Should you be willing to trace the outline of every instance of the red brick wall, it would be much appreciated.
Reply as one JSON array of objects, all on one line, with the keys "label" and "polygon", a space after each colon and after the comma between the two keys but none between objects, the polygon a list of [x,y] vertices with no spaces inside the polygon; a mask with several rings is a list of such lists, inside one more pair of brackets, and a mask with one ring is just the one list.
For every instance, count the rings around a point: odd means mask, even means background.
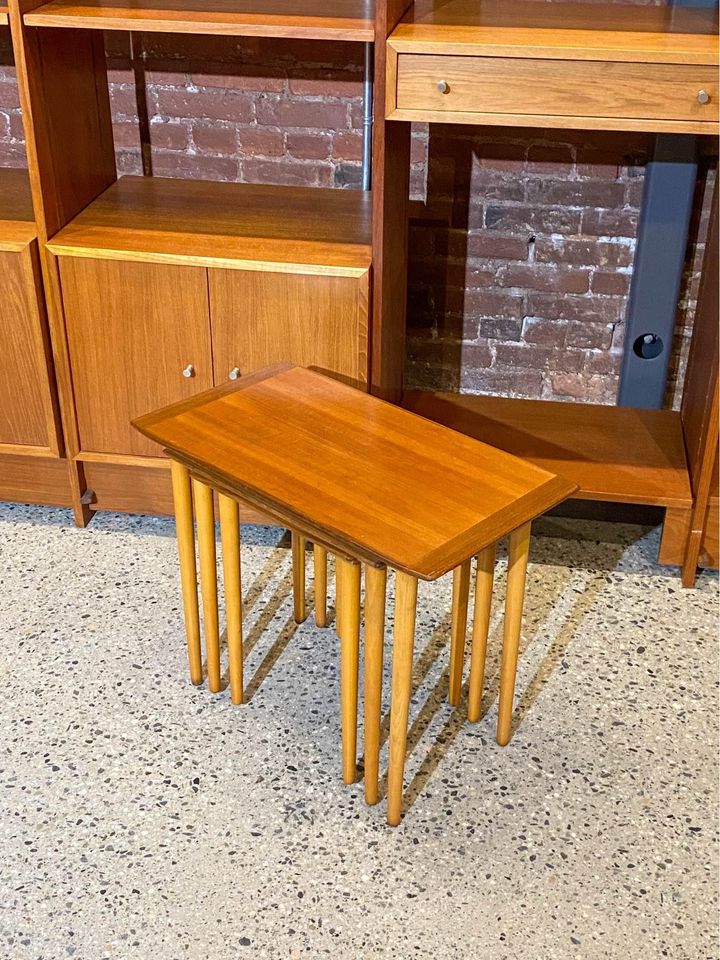
[{"label": "red brick wall", "polygon": [[[407,381],[409,385],[612,403],[615,397],[622,346],[624,318],[643,183],[643,167],[652,139],[644,136],[532,130],[520,131],[436,126],[413,131],[410,296]],[[156,175],[357,188],[360,179],[362,50],[346,44],[146,35],[132,51],[127,35],[108,36],[108,60],[118,167],[125,174],[151,170]],[[0,163],[19,165],[25,162],[17,95],[6,42],[0,79]],[[698,215],[694,228],[668,402],[677,402],[676,384],[691,323],[703,226]]]}]

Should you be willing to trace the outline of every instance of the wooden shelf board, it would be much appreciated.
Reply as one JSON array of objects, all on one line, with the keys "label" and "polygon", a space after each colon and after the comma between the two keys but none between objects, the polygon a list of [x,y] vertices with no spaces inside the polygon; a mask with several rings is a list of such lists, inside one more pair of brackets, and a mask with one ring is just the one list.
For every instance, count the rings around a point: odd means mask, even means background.
[{"label": "wooden shelf board", "polygon": [[25,23],[30,26],[47,27],[66,27],[111,30],[182,33],[353,41],[372,41],[374,37],[374,0],[295,0],[51,0],[24,16]]},{"label": "wooden shelf board", "polygon": [[541,467],[575,482],[580,486],[575,498],[672,507],[690,507],[692,502],[680,417],[676,411],[643,410],[606,406],[415,391],[405,393],[403,404],[407,409],[528,460]]},{"label": "wooden shelf board", "polygon": [[34,218],[28,174],[25,169],[0,168],[0,246],[5,249],[23,246],[36,237],[37,233]]},{"label": "wooden shelf board", "polygon": [[56,255],[163,262],[291,272],[309,272],[360,277],[371,265],[371,194],[358,191],[135,177],[122,177],[50,240],[48,248]]},{"label": "wooden shelf board", "polygon": [[400,53],[433,53],[484,56],[526,57],[637,62],[718,65],[717,12],[712,8],[688,8],[665,6],[565,3],[548,5],[526,0],[482,0],[417,0],[391,35],[389,44]]}]

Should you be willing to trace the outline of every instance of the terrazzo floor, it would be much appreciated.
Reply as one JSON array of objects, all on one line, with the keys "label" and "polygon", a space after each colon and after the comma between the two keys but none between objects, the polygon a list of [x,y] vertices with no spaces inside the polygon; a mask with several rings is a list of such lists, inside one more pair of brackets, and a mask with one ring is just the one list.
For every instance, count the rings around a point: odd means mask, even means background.
[{"label": "terrazzo floor", "polygon": [[0,692],[0,957],[10,960],[136,960],[259,958],[556,960],[607,958],[717,960],[718,582],[706,573],[695,591],[682,591],[674,571],[655,566],[658,531],[557,520],[542,521],[534,540],[516,703],[514,740],[504,750],[494,743],[500,623],[494,615],[483,719],[473,727],[446,704],[450,584],[421,585],[404,821],[395,831],[384,825],[385,808],[364,806],[361,782],[346,788],[340,778],[338,647],[333,631],[292,623],[289,546],[276,529],[244,529],[248,704],[240,708],[187,683],[173,525],[167,520],[101,515],[84,532],[73,527],[67,512],[0,505],[0,615],[4,685]]}]

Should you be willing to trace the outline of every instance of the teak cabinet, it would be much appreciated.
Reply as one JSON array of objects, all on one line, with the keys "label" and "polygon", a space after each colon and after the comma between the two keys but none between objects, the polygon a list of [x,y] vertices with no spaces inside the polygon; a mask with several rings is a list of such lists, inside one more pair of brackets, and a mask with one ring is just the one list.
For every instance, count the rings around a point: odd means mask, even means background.
[{"label": "teak cabinet", "polygon": [[368,383],[367,359],[369,274],[355,278],[249,270],[228,270],[166,264],[61,256],[58,261],[79,439],[79,459],[153,457],[162,451],[130,426],[134,418],[238,376],[280,361],[315,367],[360,387]]}]

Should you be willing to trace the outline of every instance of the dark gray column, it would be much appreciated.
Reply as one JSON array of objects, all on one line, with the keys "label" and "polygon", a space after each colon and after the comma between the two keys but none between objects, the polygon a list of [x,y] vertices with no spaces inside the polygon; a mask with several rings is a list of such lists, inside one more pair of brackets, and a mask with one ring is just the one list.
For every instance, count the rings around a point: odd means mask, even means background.
[{"label": "dark gray column", "polygon": [[[663,402],[672,347],[678,300],[687,247],[689,226],[697,176],[697,137],[683,135],[657,135],[653,156],[647,167],[643,201],[626,322],[626,339],[618,397],[618,405],[660,409]],[[677,21],[677,30],[684,33],[683,7],[717,8],[719,0],[671,0],[673,22]]]}]

